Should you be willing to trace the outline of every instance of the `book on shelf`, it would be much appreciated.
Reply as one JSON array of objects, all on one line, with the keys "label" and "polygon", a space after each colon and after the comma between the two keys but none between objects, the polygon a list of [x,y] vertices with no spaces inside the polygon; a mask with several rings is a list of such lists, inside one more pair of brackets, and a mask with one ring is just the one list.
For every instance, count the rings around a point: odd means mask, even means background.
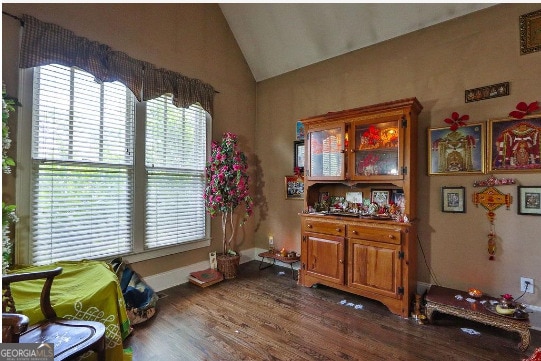
[{"label": "book on shelf", "polygon": [[192,283],[197,285],[201,287],[206,287],[219,282],[223,280],[223,274],[215,269],[210,268],[205,270],[190,273],[189,280]]}]

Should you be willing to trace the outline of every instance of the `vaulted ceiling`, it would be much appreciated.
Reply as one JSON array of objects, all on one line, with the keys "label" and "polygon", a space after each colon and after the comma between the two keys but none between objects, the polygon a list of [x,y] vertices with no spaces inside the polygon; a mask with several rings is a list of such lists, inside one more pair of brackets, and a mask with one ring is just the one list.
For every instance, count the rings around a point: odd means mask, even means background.
[{"label": "vaulted ceiling", "polygon": [[221,3],[220,7],[246,59],[256,81],[260,81],[312,64],[368,46],[494,5],[489,3],[477,4],[455,3],[319,3]]}]

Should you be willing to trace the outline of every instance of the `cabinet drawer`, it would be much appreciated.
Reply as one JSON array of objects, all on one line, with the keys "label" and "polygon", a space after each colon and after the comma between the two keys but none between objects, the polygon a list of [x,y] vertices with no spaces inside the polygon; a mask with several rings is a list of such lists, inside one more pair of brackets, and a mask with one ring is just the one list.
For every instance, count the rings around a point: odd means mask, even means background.
[{"label": "cabinet drawer", "polygon": [[401,244],[401,233],[397,230],[381,229],[359,226],[352,226],[348,225],[347,234],[348,237],[387,243],[397,244]]},{"label": "cabinet drawer", "polygon": [[307,232],[320,233],[332,235],[343,236],[345,235],[345,227],[343,224],[327,222],[316,221],[308,220],[304,220],[303,232]]}]

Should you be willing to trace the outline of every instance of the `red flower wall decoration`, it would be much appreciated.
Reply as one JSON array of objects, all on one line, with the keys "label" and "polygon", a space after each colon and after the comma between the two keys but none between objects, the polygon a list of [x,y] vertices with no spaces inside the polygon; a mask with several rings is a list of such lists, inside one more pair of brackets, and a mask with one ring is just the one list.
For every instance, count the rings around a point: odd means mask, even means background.
[{"label": "red flower wall decoration", "polygon": [[469,115],[465,115],[459,116],[458,112],[453,112],[451,116],[451,118],[446,118],[444,121],[449,124],[451,124],[450,129],[450,130],[455,131],[461,126],[463,126],[467,125],[465,121],[469,120]]},{"label": "red flower wall decoration", "polygon": [[524,102],[519,102],[516,107],[517,110],[513,111],[509,113],[509,116],[517,119],[521,119],[525,116],[529,114],[538,110],[539,106],[537,101],[535,101],[529,104],[529,105]]}]

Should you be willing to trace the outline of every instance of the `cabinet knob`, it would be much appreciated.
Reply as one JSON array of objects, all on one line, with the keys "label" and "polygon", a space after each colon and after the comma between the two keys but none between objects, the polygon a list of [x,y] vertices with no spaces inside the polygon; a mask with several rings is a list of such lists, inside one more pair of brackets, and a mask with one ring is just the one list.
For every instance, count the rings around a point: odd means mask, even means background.
[{"label": "cabinet knob", "polygon": [[339,260],[339,263],[342,264],[343,264],[343,260]]},{"label": "cabinet knob", "polygon": [[336,228],[337,233],[338,232],[341,232],[341,228]]},{"label": "cabinet knob", "polygon": [[395,239],[395,236],[391,234],[387,236],[389,237],[387,238],[391,239]]},{"label": "cabinet knob", "polygon": [[311,224],[307,224],[306,227],[308,228],[312,228],[312,225]]},{"label": "cabinet knob", "polygon": [[351,232],[355,235],[358,235],[358,232],[355,230],[354,230]]},{"label": "cabinet knob", "polygon": [[355,153],[355,149],[351,149],[350,151],[351,153]]}]

